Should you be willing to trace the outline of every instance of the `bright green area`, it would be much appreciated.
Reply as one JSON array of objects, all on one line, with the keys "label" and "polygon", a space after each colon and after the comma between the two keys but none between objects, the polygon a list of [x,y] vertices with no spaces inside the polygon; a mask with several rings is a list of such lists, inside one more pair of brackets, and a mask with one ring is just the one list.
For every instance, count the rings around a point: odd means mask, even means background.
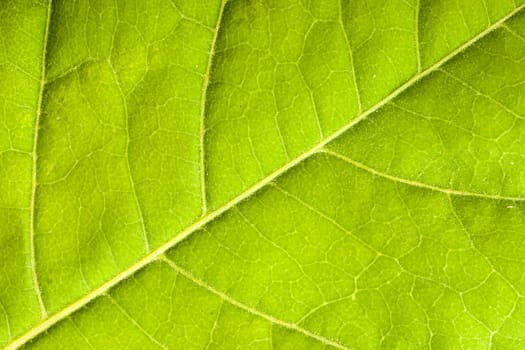
[{"label": "bright green area", "polygon": [[33,6],[18,1],[17,4],[2,5],[0,11],[0,166],[0,312],[0,342],[4,343],[29,327],[39,319],[40,311],[31,280],[29,235],[31,217],[29,207],[32,182],[32,150],[35,113],[38,103],[41,60],[43,46],[42,39],[44,31],[45,6]]},{"label": "bright green area", "polygon": [[[208,0],[36,1],[6,0],[0,7],[0,194],[0,344],[8,345],[22,336],[29,349],[318,349],[522,349],[525,345],[525,27],[525,6],[511,0],[309,1]],[[98,295],[97,288],[131,269],[151,252],[166,253]],[[183,232],[189,236],[179,243],[164,245]],[[45,321],[62,311],[61,319]],[[243,202],[235,198],[250,193]],[[224,214],[210,219],[218,209]],[[82,306],[74,312],[68,305]]]}]

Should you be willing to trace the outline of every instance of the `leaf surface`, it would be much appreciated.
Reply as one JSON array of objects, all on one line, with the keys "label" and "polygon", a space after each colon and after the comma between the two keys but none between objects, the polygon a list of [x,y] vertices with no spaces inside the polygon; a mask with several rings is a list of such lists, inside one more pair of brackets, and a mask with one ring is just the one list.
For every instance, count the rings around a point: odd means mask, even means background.
[{"label": "leaf surface", "polygon": [[143,349],[155,348],[348,349],[519,349],[525,345],[525,240],[525,9],[522,1],[482,0],[305,1],[289,0],[34,1],[7,0],[0,11],[0,157],[0,271],[0,343],[8,348]]}]

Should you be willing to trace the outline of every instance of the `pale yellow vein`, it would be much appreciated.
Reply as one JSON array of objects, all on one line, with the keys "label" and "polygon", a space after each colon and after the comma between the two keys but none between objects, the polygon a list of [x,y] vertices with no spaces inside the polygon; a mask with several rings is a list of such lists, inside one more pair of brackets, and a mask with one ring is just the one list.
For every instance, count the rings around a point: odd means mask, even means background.
[{"label": "pale yellow vein", "polygon": [[200,153],[199,157],[200,167],[201,203],[201,215],[204,216],[207,212],[206,180],[205,165],[205,136],[206,130],[205,126],[206,108],[206,98],[210,82],[210,76],[212,72],[213,60],[215,53],[217,40],[222,21],[224,10],[227,0],[222,0],[221,3],[217,20],[210,46],[208,60],[206,70],[204,76],[202,90],[200,112],[200,130],[199,145]]},{"label": "pale yellow vein", "polygon": [[46,81],[46,69],[47,47],[49,39],[49,32],[52,10],[52,0],[49,0],[47,9],[43,48],[41,63],[40,89],[38,98],[36,115],[34,125],[34,133],[32,157],[32,184],[30,208],[30,251],[32,279],[40,309],[42,318],[47,318],[47,313],[45,305],[43,301],[42,293],[39,284],[36,269],[36,258],[35,235],[35,225],[36,193],[38,185],[37,180],[37,160],[38,140],[40,124],[40,120],[42,113],[44,92]]},{"label": "pale yellow vein", "polygon": [[488,194],[473,192],[457,190],[435,186],[421,182],[403,178],[385,173],[370,167],[362,163],[356,161],[348,157],[329,149],[324,149],[319,152],[324,153],[339,159],[356,167],[366,171],[374,175],[388,179],[392,181],[401,183],[412,186],[457,196],[467,196],[485,198],[495,200],[518,201],[525,201],[525,198],[519,197],[502,196],[498,195]]},{"label": "pale yellow vein", "polygon": [[216,289],[205,282],[199,279],[189,272],[180,267],[167,257],[164,256],[159,259],[165,262],[175,270],[175,271],[191,281],[229,303],[253,315],[264,319],[272,323],[288,329],[290,329],[300,333],[306,336],[314,339],[326,345],[345,350],[349,350],[349,348],[333,340],[312,332],[296,324],[281,320],[238,301],[226,294]]}]

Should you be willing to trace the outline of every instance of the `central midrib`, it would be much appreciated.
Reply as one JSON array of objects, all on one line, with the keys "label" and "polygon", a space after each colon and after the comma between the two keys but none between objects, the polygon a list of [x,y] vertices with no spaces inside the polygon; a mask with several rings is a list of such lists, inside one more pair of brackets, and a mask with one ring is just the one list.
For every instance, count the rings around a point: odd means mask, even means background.
[{"label": "central midrib", "polygon": [[36,325],[7,345],[5,349],[16,349],[29,341],[55,324],[77,311],[90,302],[103,294],[144,267],[155,261],[166,252],[197,231],[201,228],[237,205],[247,199],[285,173],[313,155],[323,150],[326,145],[381,108],[419,81],[430,74],[497,28],[525,7],[525,4],[519,6],[508,14],[432,65],[418,73],[376,104],[359,115],[337,131],[333,133],[314,146],[272,173],[216,210],[210,212],[192,224],[173,238],[157,248],[117,275],[81,298]]}]

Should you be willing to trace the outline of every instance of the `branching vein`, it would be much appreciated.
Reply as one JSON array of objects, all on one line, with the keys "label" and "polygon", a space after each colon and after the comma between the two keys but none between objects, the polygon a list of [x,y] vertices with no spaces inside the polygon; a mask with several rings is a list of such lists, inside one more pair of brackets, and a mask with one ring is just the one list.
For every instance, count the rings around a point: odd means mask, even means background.
[{"label": "branching vein", "polygon": [[367,166],[348,157],[328,149],[325,149],[320,152],[327,154],[343,161],[368,172],[374,175],[388,179],[392,181],[430,190],[457,196],[467,196],[484,198],[496,200],[519,201],[525,201],[525,198],[519,197],[511,197],[496,195],[473,192],[456,190],[452,189],[444,188],[424,183],[395,176],[385,173]]},{"label": "branching vein", "polygon": [[306,336],[314,339],[326,345],[334,347],[338,349],[348,350],[350,349],[341,344],[332,340],[314,333],[303,328],[294,323],[283,321],[240,302],[226,294],[216,289],[199,279],[189,272],[181,268],[171,260],[163,256],[161,260],[165,262],[177,272],[201,287],[221,298],[223,300],[255,316],[260,317],[272,323],[288,329],[296,331]]}]

